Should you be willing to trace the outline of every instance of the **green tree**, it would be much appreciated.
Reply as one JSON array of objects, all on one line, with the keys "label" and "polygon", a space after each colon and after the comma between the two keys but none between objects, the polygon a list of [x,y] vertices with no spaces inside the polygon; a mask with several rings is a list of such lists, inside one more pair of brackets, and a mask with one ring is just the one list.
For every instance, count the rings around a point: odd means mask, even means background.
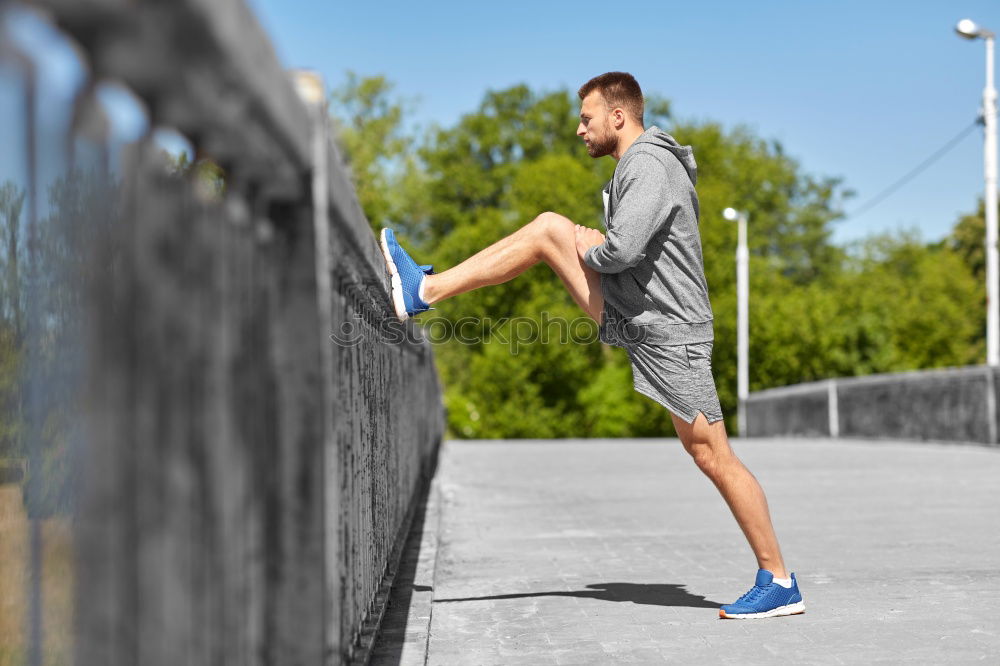
[{"label": "green tree", "polygon": [[983,314],[973,306],[982,298],[982,286],[963,266],[961,257],[951,250],[922,242],[916,233],[878,235],[854,244],[838,275],[799,286],[776,273],[753,272],[751,327],[752,390],[826,378],[973,364],[981,357]]},{"label": "green tree", "polygon": [[967,267],[977,279],[985,280],[985,203],[980,197],[976,212],[961,216],[949,236],[943,241],[942,246],[953,250],[960,256]]},{"label": "green tree", "polygon": [[856,285],[846,291],[856,297],[851,309],[879,322],[887,338],[883,353],[884,363],[871,365],[864,373],[964,365],[979,363],[985,354],[983,333],[985,329],[985,295],[983,283],[969,270],[961,253],[937,245],[923,243],[915,232],[876,236],[864,244],[860,253],[853,260]]},{"label": "green tree", "polygon": [[[115,256],[107,265],[94,261],[90,244],[110,232],[117,219],[119,192],[117,182],[100,168],[70,170],[47,186],[47,214],[36,222],[29,236],[31,242],[17,259],[23,268],[17,288],[4,291],[24,292],[20,302],[25,303],[23,342],[17,350],[17,362],[0,361],[0,394],[9,386],[4,380],[9,367],[15,366],[17,390],[26,396],[25,385],[34,387],[35,403],[24,402],[23,417],[17,424],[19,432],[34,446],[29,457],[28,479],[39,480],[38,494],[30,493],[28,504],[29,514],[36,517],[69,510],[73,499],[72,482],[78,467],[73,464],[73,441],[80,436],[83,393],[81,383],[84,377],[87,318],[85,291],[95,271],[115,271]],[[0,344],[5,346],[10,337],[0,332]],[[20,455],[29,454],[22,443]]]},{"label": "green tree", "polygon": [[409,209],[419,198],[419,171],[416,167],[412,148],[415,140],[406,133],[403,122],[410,103],[392,95],[393,87],[383,76],[361,77],[352,72],[348,72],[344,83],[331,93],[332,117],[336,137],[350,166],[359,202],[373,229],[377,231],[389,223],[405,224],[412,219]]},{"label": "green tree", "polygon": [[0,457],[21,455],[20,438],[23,427],[20,376],[23,358],[24,323],[23,308],[24,303],[21,273],[24,248],[21,236],[21,215],[25,198],[25,191],[10,180],[0,185],[0,235],[2,239],[2,251],[0,255]]}]

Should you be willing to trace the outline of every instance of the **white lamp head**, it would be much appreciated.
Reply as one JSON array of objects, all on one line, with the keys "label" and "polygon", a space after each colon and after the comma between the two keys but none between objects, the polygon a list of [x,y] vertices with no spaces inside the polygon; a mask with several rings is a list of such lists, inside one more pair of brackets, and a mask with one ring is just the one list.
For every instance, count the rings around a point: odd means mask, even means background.
[{"label": "white lamp head", "polygon": [[730,221],[734,221],[738,219],[739,214],[734,208],[728,207],[723,211],[723,216],[726,220]]},{"label": "white lamp head", "polygon": [[978,25],[973,21],[969,19],[961,19],[956,25],[955,30],[957,34],[967,39],[987,38],[994,37],[992,32]]}]

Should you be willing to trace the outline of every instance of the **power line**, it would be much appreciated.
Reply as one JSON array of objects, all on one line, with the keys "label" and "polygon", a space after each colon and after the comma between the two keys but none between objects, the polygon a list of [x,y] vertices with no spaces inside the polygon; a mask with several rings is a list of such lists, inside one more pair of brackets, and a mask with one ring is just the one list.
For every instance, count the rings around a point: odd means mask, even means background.
[{"label": "power line", "polygon": [[974,129],[981,123],[978,119],[963,129],[943,146],[914,168],[892,184],[874,196],[870,198],[846,217],[850,219],[858,216],[875,206],[911,180],[951,150]]}]

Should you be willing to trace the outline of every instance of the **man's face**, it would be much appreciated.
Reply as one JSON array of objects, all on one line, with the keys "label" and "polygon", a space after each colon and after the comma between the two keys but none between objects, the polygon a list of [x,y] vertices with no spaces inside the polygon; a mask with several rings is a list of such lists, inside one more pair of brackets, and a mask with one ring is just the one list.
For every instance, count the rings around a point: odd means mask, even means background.
[{"label": "man's face", "polygon": [[599,91],[595,90],[590,93],[581,101],[580,122],[576,134],[583,139],[587,147],[588,153],[592,158],[599,158],[613,153],[617,146],[617,138],[611,127],[607,106],[603,97]]}]

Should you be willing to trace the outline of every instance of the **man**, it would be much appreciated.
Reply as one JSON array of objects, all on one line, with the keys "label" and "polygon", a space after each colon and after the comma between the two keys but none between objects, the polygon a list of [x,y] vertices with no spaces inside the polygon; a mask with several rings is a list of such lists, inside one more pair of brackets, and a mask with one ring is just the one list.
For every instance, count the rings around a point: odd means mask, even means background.
[{"label": "man", "polygon": [[382,230],[381,244],[391,277],[394,306],[401,320],[430,308],[430,304],[476,288],[506,282],[542,260],[557,273],[576,302],[599,323],[601,340],[627,349],[632,365],[635,389],[668,408],[682,444],[697,465],[718,488],[748,540],[759,565],[754,587],[735,602],[719,609],[722,618],[758,618],[801,613],[805,610],[795,577],[785,569],[762,488],[730,448],[711,370],[713,319],[704,272],[698,222],[698,199],[695,191],[696,167],[691,149],[654,126],[644,130],[642,93],[638,84],[628,73],[610,72],[591,79],[578,90],[581,106],[578,132],[593,159],[610,154],[618,163],[613,177],[603,190],[607,236],[549,211],[529,223],[451,269],[435,275],[429,266],[418,266],[399,245],[391,229]]}]

